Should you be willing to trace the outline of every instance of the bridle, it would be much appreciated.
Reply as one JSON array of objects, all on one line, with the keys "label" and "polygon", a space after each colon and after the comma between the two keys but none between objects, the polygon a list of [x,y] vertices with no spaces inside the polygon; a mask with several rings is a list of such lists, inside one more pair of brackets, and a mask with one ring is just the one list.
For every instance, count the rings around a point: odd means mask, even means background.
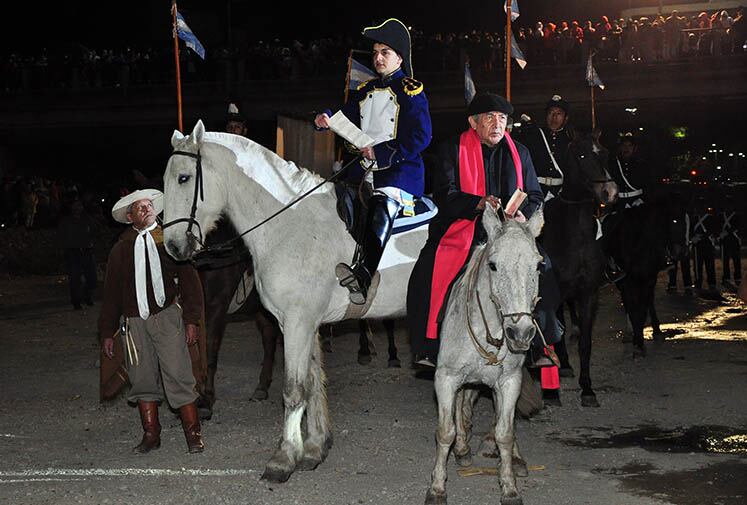
[{"label": "bridle", "polygon": [[[355,162],[360,160],[361,156],[356,156],[331,175],[257,224],[234,237],[210,246],[205,245],[202,231],[199,223],[196,219],[196,213],[198,201],[204,201],[203,180],[203,174],[200,150],[196,154],[187,151],[175,150],[171,153],[170,158],[176,155],[187,156],[196,160],[195,188],[189,217],[175,219],[162,224],[162,230],[184,221],[188,223],[186,234],[188,241],[193,241],[200,245],[201,249],[198,254],[205,255],[211,252],[225,250],[234,242],[240,239],[245,235],[258,228],[293,206],[325,184],[339,177]],[[197,228],[198,237],[192,231],[193,226]]]},{"label": "bridle", "polygon": [[[188,240],[194,241],[204,248],[203,236],[201,228],[196,218],[196,214],[198,199],[204,201],[203,181],[202,170],[201,155],[198,148],[197,154],[185,151],[176,150],[172,152],[170,157],[180,155],[190,157],[196,159],[196,173],[193,199],[189,218],[180,218],[169,221],[162,224],[162,230],[179,223],[184,222],[188,223],[186,234]],[[199,239],[192,231],[194,225],[199,233]]]},{"label": "bridle", "polygon": [[[596,165],[589,154],[579,154],[576,149],[574,143],[568,144],[568,151],[575,160],[577,166],[577,170],[582,176],[582,186],[593,192],[592,184],[606,184],[614,181],[605,168],[603,170],[606,177],[597,179],[587,175],[591,170],[584,169],[587,167],[595,168]],[[562,188],[557,197],[565,203],[578,205],[581,204],[593,203],[596,197],[588,198],[577,200],[568,199],[562,195]]]},{"label": "bridle", "polygon": [[[466,303],[467,325],[468,333],[479,355],[486,360],[486,365],[493,366],[501,364],[504,359],[498,359],[497,354],[501,350],[503,343],[503,338],[496,339],[492,336],[482,303],[479,291],[476,286],[476,282],[488,247],[487,246],[482,249],[477,260],[477,266],[470,272],[467,287],[467,299]],[[506,318],[510,318],[515,324],[523,317],[530,317],[540,334],[542,334],[532,312],[523,311],[508,313],[503,312],[500,302],[491,291],[489,298],[493,305],[500,320],[502,335],[506,335],[505,324]],[[479,341],[477,337],[471,321],[471,310],[470,303],[474,291],[475,297],[483,324],[485,328],[487,343],[497,348],[496,352],[486,349]],[[531,305],[533,310],[540,298],[536,298]]]}]

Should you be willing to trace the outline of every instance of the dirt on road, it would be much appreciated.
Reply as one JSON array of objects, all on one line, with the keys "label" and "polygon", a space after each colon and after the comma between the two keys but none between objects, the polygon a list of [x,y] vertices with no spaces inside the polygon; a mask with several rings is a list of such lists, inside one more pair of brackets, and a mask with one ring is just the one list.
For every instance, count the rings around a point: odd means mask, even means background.
[{"label": "dirt on road", "polygon": [[[259,478],[277,444],[282,428],[282,362],[279,358],[267,402],[249,401],[260,371],[261,345],[253,321],[243,318],[229,324],[220,359],[214,417],[203,424],[206,452],[189,456],[178,419],[162,407],[162,449],[139,457],[129,452],[141,437],[138,413],[121,398],[105,405],[98,403],[97,305],[77,312],[69,304],[64,276],[3,277],[0,281],[0,382],[3,401],[0,428],[0,503],[9,505],[74,504],[420,504],[424,499],[435,455],[434,433],[437,419],[432,381],[417,377],[411,368],[387,369],[383,327],[373,323],[379,353],[368,367],[356,363],[357,325],[344,323],[335,328],[332,353],[325,354],[334,444],[327,460],[313,472],[296,472],[286,484],[269,484]],[[530,468],[529,476],[518,481],[525,505],[747,504],[747,317],[744,307],[728,294],[721,301],[657,291],[659,315],[672,337],[661,343],[647,340],[648,356],[634,361],[622,337],[626,324],[616,290],[605,287],[595,328],[591,374],[601,408],[581,408],[576,379],[562,379],[562,407],[547,407],[532,420],[517,420],[518,441]],[[499,503],[501,493],[493,459],[476,454],[472,468],[462,472],[450,458],[447,489],[450,504]],[[487,396],[477,403],[472,451],[489,428],[493,407]],[[410,363],[408,339],[400,324],[396,336],[403,364]],[[573,349],[571,363],[577,368],[577,354]]]}]

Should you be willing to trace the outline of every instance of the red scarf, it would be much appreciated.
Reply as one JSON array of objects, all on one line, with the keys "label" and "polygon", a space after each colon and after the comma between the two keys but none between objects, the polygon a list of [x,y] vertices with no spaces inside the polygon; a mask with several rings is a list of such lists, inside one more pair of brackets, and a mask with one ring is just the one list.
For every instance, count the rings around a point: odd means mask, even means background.
[{"label": "red scarf", "polygon": [[[437,339],[437,318],[447,291],[456,276],[466,261],[469,254],[476,224],[476,219],[457,219],[448,229],[440,241],[435,258],[431,287],[430,305],[425,338]],[[460,187],[461,191],[482,197],[486,196],[485,172],[481,144],[479,137],[475,130],[471,128],[461,134],[460,138],[458,163]],[[516,171],[517,188],[523,189],[523,177],[521,161],[515,145],[507,131],[504,136],[509,147]]]}]

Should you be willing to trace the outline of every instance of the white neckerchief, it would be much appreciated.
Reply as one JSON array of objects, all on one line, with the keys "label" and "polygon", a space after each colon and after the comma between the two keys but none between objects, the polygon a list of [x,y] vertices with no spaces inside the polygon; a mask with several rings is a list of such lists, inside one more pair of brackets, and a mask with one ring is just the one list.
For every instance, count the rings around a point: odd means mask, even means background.
[{"label": "white neckerchief", "polygon": [[134,246],[134,256],[135,278],[136,291],[139,314],[142,319],[147,319],[150,313],[147,294],[146,257],[146,244],[147,246],[147,255],[149,260],[151,279],[156,302],[159,307],[163,307],[165,302],[165,293],[160,261],[160,259],[155,242],[150,231],[156,228],[158,222],[154,222],[152,225],[143,230],[136,230],[139,236],[135,239]]}]

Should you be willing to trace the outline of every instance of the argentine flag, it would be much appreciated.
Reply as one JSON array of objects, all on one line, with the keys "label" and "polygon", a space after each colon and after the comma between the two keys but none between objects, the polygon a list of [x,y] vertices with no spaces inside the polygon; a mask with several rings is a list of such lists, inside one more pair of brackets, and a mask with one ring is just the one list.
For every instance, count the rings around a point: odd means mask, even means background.
[{"label": "argentine flag", "polygon": [[351,57],[350,73],[348,81],[349,81],[348,88],[351,90],[355,90],[363,83],[377,77],[377,74],[364,65]]},{"label": "argentine flag", "polygon": [[593,66],[592,59],[594,52],[592,51],[589,55],[587,63],[586,72],[586,78],[587,82],[590,87],[597,86],[604,91],[605,86]]},{"label": "argentine flag", "polygon": [[526,67],[527,63],[526,59],[523,54],[512,32],[511,35],[511,55],[516,61],[522,70]]},{"label": "argentine flag", "polygon": [[[511,21],[515,21],[520,15],[519,9],[518,0],[514,0],[512,1],[511,10]],[[506,13],[508,9],[507,5],[507,1],[504,1],[504,11],[506,11]]]},{"label": "argentine flag", "polygon": [[184,41],[186,45],[202,58],[204,61],[205,57],[205,49],[186,23],[182,15],[177,10],[176,14],[177,22],[177,31],[178,37]]},{"label": "argentine flag", "polygon": [[468,106],[476,94],[476,88],[470,70],[469,63],[465,63],[464,76],[464,91],[465,101]]}]

